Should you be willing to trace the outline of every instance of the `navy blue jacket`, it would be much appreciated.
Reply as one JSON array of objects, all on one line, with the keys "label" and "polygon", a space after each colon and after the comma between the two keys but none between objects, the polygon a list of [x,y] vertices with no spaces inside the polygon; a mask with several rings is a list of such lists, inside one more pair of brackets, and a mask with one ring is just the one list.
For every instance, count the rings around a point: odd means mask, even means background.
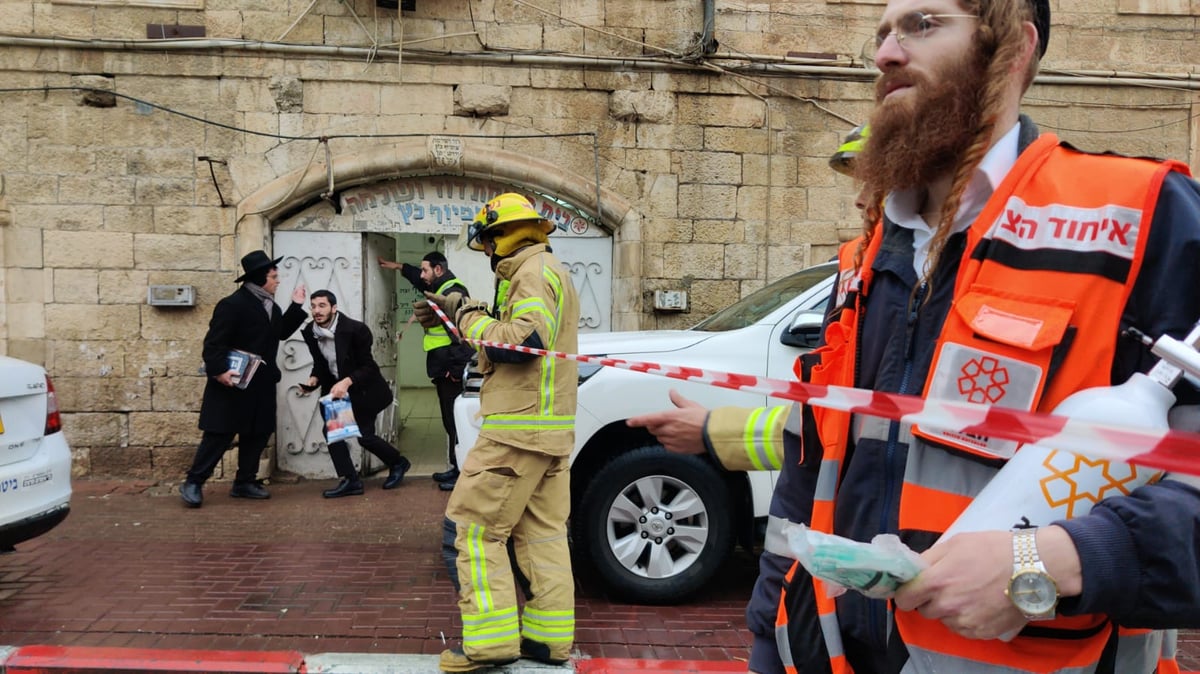
[{"label": "navy blue jacket", "polygon": [[[1126,627],[1192,627],[1200,625],[1200,502],[1200,491],[1170,481],[1140,488],[1128,497],[1107,498],[1085,516],[1060,523],[1074,540],[1085,569],[1083,595],[1060,602],[1060,614],[1103,613]],[[913,268],[912,232],[885,221],[881,248],[873,263],[874,279],[862,313],[855,387],[920,395],[924,388],[936,343],[953,296],[954,280],[966,240],[962,234],[951,237],[932,282],[930,294],[915,313],[909,307],[918,279]],[[1185,336],[1200,317],[1200,185],[1180,174],[1170,174],[1164,184],[1154,214],[1146,256],[1123,315],[1121,329],[1132,325],[1150,335]],[[864,440],[849,448],[835,510],[835,533],[866,542],[879,533],[897,533],[900,492],[908,447],[901,441]],[[869,671],[898,671],[906,656],[898,637],[888,622],[886,603],[849,592],[838,599],[838,615],[850,661]],[[816,619],[810,579],[802,571],[789,587],[791,652],[804,673],[828,671],[827,657]],[[1113,384],[1124,382],[1134,372],[1145,372],[1158,360],[1142,344],[1113,335],[1118,350],[1110,371]],[[784,470],[791,484],[802,483],[819,467],[820,451],[809,416],[805,428],[805,464],[785,460]],[[811,509],[811,491],[771,503],[789,508],[780,515],[800,522]],[[1020,144],[1022,150],[1037,137],[1036,128],[1023,117]],[[758,586],[748,613],[765,614],[769,587],[760,599]],[[1198,394],[1185,383],[1174,390],[1181,402],[1195,402]],[[782,672],[781,664],[754,668],[763,673]],[[934,541],[907,541],[920,552]]]}]

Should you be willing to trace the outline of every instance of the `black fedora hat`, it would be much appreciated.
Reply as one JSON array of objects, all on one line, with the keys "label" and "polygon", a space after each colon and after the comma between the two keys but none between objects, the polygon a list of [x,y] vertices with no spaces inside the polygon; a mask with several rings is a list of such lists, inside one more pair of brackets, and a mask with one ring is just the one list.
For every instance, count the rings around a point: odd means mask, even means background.
[{"label": "black fedora hat", "polygon": [[283,258],[282,256],[273,260],[262,250],[256,250],[242,257],[241,263],[244,273],[233,281],[236,283],[241,283],[249,276],[261,270],[276,267]]}]

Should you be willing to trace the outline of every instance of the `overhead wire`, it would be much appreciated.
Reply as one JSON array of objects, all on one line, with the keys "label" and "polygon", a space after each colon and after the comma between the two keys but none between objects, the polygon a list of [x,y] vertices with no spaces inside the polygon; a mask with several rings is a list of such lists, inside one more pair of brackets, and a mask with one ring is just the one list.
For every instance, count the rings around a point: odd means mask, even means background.
[{"label": "overhead wire", "polygon": [[596,131],[514,134],[468,134],[416,132],[402,133],[340,134],[323,134],[316,136],[299,136],[258,131],[208,119],[140,98],[107,89],[82,86],[56,86],[47,85],[34,87],[8,87],[0,88],[0,93],[21,93],[63,91],[76,91],[102,93],[205,124],[235,132],[288,141],[301,141],[333,139],[377,139],[426,137],[432,135],[452,137],[493,139],[544,138],[590,136],[595,135]]},{"label": "overhead wire", "polygon": [[613,32],[578,22],[557,13],[540,7],[526,0],[511,0],[516,4],[522,5],[533,9],[546,15],[587,30],[601,34],[618,40],[627,42],[677,58],[684,58],[684,55],[673,50],[623,36]]},{"label": "overhead wire", "polygon": [[317,0],[312,0],[309,4],[293,22],[280,35],[275,41],[280,43],[299,23],[299,22],[309,14],[316,4]]},{"label": "overhead wire", "polygon": [[[853,126],[858,122],[827,107],[814,98],[806,97],[773,85],[759,78],[744,73],[745,66],[724,66],[713,63],[712,58],[743,58],[754,64],[758,59],[752,55],[729,50],[735,56],[714,55],[692,65],[700,69],[734,78],[743,89],[749,91],[745,83],[751,83],[777,95],[784,96],[810,104],[825,113]],[[626,37],[610,31],[580,22],[525,0],[512,0],[517,4],[530,8],[542,14],[581,28],[619,40],[635,44],[646,50],[664,55],[677,61],[691,58],[674,50],[647,42]],[[319,140],[322,137],[273,134],[235,127],[197,117],[111,91],[104,91],[151,107],[231,130],[285,140]],[[506,50],[486,44],[481,37],[471,3],[467,4],[473,31],[448,35],[434,36],[412,40],[408,44],[469,35],[473,35],[484,50],[529,53],[548,53],[540,50]],[[378,39],[378,14],[374,18],[377,27],[374,35],[350,4],[343,2],[371,44],[367,54],[367,68],[372,62],[380,47]],[[845,12],[829,13],[792,13],[772,7],[765,13],[775,16],[791,16],[811,20],[815,17],[830,19],[845,19]],[[343,134],[322,136],[329,138],[388,138],[425,136],[429,134],[415,133],[411,134]],[[778,75],[795,75],[782,70],[788,63],[784,61],[760,63],[758,75],[772,75],[771,68],[780,68]],[[1072,101],[1042,97],[1027,99],[1046,102],[1091,105],[1098,107],[1120,107],[1114,104]],[[1106,71],[1081,75],[1067,71],[1046,70],[1051,77],[1082,77],[1119,74]],[[1151,126],[1107,131],[1107,133],[1134,133],[1161,128],[1182,122],[1181,120]],[[1135,82],[1134,86],[1179,91],[1168,82]],[[316,0],[312,1],[279,38],[286,36],[315,6]],[[736,8],[747,14],[763,13],[757,6],[744,4]],[[405,43],[402,32],[397,53],[397,66],[401,67]],[[0,89],[0,91],[37,90],[49,91],[61,87],[40,87],[28,89]],[[1182,108],[1190,107],[1190,103],[1168,104],[1157,104],[1157,107]],[[1188,75],[1180,75],[1179,82],[1194,83]],[[654,61],[662,58],[652,55],[636,57]],[[549,134],[534,134],[527,137],[544,137]],[[866,72],[862,74],[854,73],[860,77],[870,76]],[[571,56],[567,52],[548,52]],[[1139,73],[1123,73],[1127,76],[1135,76]],[[855,63],[854,56],[849,56],[850,63]],[[1155,107],[1154,103],[1141,107]],[[1200,115],[1189,115],[1188,120]],[[578,135],[586,135],[594,132],[585,132]],[[499,136],[506,138],[523,136]],[[441,52],[426,52],[435,55]],[[1149,77],[1149,73],[1140,73]],[[727,13],[731,10],[721,9]]]},{"label": "overhead wire", "polygon": [[[734,79],[747,80],[771,92],[808,103],[820,110],[843,121],[852,126],[858,123],[826,107],[809,97],[800,96],[786,90],[766,83],[710,62],[702,61],[699,65],[702,69],[729,76]],[[685,55],[670,49],[643,41],[625,37],[618,34],[579,22],[552,11],[540,7],[526,0],[512,0],[517,4],[529,7],[546,15],[587,30],[599,33],[622,41],[629,42],[650,50],[662,53],[677,59],[687,59]],[[739,82],[740,86],[753,96],[759,97]]]},{"label": "overhead wire", "polygon": [[133,96],[105,89],[81,86],[44,86],[40,87],[14,87],[0,88],[0,94],[63,91],[79,91],[105,94],[197,122],[234,132],[284,141],[317,141],[303,168],[290,188],[276,203],[260,209],[241,213],[234,225],[235,231],[246,216],[258,215],[278,209],[289,201],[306,178],[320,149],[324,146],[326,153],[327,189],[319,196],[332,203],[335,195],[332,156],[329,141],[335,139],[378,139],[427,137],[431,135],[459,138],[493,139],[564,138],[591,136],[596,165],[597,221],[602,222],[603,212],[600,205],[599,134],[595,131],[552,133],[489,134],[460,134],[398,133],[376,134],[325,134],[318,136],[296,136],[258,131],[207,119]]},{"label": "overhead wire", "polygon": [[[703,54],[694,47],[687,54],[580,22],[525,0],[511,0],[517,4],[571,25],[617,40],[638,45],[644,53],[635,58],[652,62],[686,62],[699,70],[730,77],[746,92],[765,104],[764,123],[767,135],[768,221],[769,219],[773,140],[770,124],[770,103],[768,98],[755,92],[748,85],[760,87],[768,93],[801,101],[853,127],[859,122],[831,109],[816,99],[800,95],[769,83],[765,78],[796,75],[795,71],[787,68],[790,60],[751,55],[726,48],[727,54]],[[299,136],[264,132],[214,121],[114,91],[80,87],[44,86],[40,87],[0,88],[0,93],[71,90],[100,92],[212,126],[236,132],[284,141],[318,141],[296,182],[276,204],[260,210],[243,213],[238,219],[274,210],[286,203],[304,181],[320,148],[325,147],[329,188],[320,197],[331,201],[335,197],[330,139],[373,139],[428,137],[429,133],[324,134],[319,136]],[[404,42],[403,18],[397,13],[399,35],[397,42],[380,45],[377,8],[373,17],[374,33],[363,21],[350,3],[342,2],[369,42],[364,71],[371,66],[382,47],[397,47],[397,77],[402,80],[405,46],[419,43],[472,35],[486,53],[556,54],[581,59],[597,57],[553,50],[520,50],[497,47],[484,43],[471,3],[467,2],[472,31],[420,38]],[[1057,84],[1085,78],[1123,76],[1123,83],[1144,88],[1179,91],[1169,77],[1151,73],[1077,72],[1048,70],[1039,78]],[[449,137],[510,139],[591,136],[596,174],[597,217],[603,219],[600,207],[600,152],[598,131],[569,133],[499,134],[435,134]],[[1052,130],[1079,133],[1137,133],[1170,127],[1200,117],[1200,113],[1147,126],[1114,130],[1074,129],[1041,122],[1041,126]],[[851,68],[828,68],[818,76],[824,79],[854,79],[872,77],[864,68],[862,74]],[[767,13],[773,16],[794,16],[811,22],[814,16],[845,20],[845,13],[813,14],[791,13],[772,7]],[[1122,106],[1092,101],[1067,101],[1044,97],[1026,97],[1030,100],[1105,108]],[[275,42],[281,42],[315,7],[317,0],[312,0]],[[1146,104],[1142,108],[1183,109],[1191,107],[1191,102]],[[739,58],[743,65],[721,65],[713,61]],[[1196,84],[1190,73],[1178,77],[1177,81],[1184,84]],[[854,55],[835,54],[835,58],[847,60],[853,66],[857,61]],[[97,41],[77,38],[55,38],[92,44]],[[746,68],[754,68],[758,77],[745,74]],[[762,13],[744,5],[744,13]],[[432,56],[447,55],[443,52],[423,52]],[[123,40],[120,42],[144,42],[139,40]]]}]

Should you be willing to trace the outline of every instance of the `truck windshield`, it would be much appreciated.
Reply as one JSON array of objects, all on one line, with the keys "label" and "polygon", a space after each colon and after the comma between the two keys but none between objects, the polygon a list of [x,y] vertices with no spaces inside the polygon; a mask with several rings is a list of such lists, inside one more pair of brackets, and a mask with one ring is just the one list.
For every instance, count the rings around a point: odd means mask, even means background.
[{"label": "truck windshield", "polygon": [[[692,329],[702,331],[718,332],[739,329],[754,324],[799,295],[831,277],[836,271],[836,263],[827,263],[807,268],[769,284],[707,318],[696,325]],[[828,298],[823,294],[819,297],[813,298],[813,305],[821,309]]]}]

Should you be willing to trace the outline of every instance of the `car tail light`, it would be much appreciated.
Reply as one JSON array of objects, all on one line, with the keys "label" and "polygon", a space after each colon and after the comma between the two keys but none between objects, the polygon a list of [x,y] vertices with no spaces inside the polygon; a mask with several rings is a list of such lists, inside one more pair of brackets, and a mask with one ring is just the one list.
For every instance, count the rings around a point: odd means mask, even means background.
[{"label": "car tail light", "polygon": [[47,409],[44,433],[46,435],[62,431],[62,424],[58,400],[52,383],[49,377],[46,377],[47,399]]}]

